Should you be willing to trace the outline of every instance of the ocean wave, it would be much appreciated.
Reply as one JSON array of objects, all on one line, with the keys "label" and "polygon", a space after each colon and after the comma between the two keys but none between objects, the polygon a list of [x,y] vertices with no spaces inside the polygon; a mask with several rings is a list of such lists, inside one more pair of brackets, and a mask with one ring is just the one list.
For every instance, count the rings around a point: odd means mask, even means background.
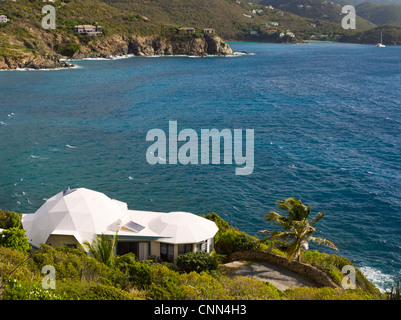
[{"label": "ocean wave", "polygon": [[105,58],[93,58],[89,57],[80,59],[64,59],[63,61],[67,62],[74,61],[110,61],[115,60],[126,59],[131,58],[136,56],[133,54],[128,54],[126,55],[116,56],[110,55],[109,57]]},{"label": "ocean wave", "polygon": [[234,52],[234,56],[238,56],[249,55],[255,55],[255,53],[241,52]]},{"label": "ocean wave", "polygon": [[364,274],[367,279],[376,285],[378,289],[382,292],[386,292],[386,290],[390,290],[393,285],[394,287],[395,281],[395,280],[393,276],[384,273],[378,269],[371,267],[362,267],[358,269]]},{"label": "ocean wave", "polygon": [[75,146],[71,146],[73,145],[66,144],[66,147],[74,149],[78,147]]}]

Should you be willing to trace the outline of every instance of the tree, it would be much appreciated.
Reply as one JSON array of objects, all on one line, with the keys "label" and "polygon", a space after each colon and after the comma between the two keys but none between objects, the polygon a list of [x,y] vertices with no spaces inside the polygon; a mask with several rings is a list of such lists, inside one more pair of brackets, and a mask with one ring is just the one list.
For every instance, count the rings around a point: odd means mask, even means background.
[{"label": "tree", "polygon": [[18,228],[14,227],[9,229],[3,230],[0,234],[0,245],[6,247],[15,249],[20,251],[24,253],[26,253],[30,250],[30,246],[28,242],[28,240],[25,235],[25,230]]},{"label": "tree", "polygon": [[312,241],[317,243],[326,245],[336,250],[338,250],[334,244],[328,240],[312,236],[317,230],[314,226],[326,213],[319,212],[310,223],[308,219],[311,212],[311,206],[304,206],[301,201],[294,198],[289,198],[284,201],[277,201],[277,205],[280,210],[285,212],[288,216],[283,216],[274,211],[270,211],[265,217],[266,222],[274,222],[281,226],[284,231],[271,231],[265,230],[259,231],[259,233],[269,235],[268,239],[282,239],[290,242],[287,252],[287,257],[290,262],[294,257],[299,260],[302,246],[303,247],[308,250],[308,241]]},{"label": "tree", "polygon": [[113,238],[108,237],[105,234],[101,234],[100,237],[96,235],[96,239],[91,244],[87,241],[83,241],[83,246],[92,254],[95,259],[103,263],[107,266],[110,267],[113,265],[115,257],[114,249],[117,242],[117,232]]}]

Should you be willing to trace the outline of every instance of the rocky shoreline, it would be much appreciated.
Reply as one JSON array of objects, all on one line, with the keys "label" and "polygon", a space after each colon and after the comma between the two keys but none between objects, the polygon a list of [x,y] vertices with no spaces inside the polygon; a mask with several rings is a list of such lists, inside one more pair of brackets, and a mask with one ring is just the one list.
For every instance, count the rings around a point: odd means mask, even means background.
[{"label": "rocky shoreline", "polygon": [[185,41],[174,41],[154,36],[140,37],[136,36],[130,37],[115,35],[110,37],[103,37],[95,38],[88,43],[80,46],[80,49],[75,52],[70,56],[64,56],[57,54],[40,54],[42,55],[24,53],[23,55],[17,56],[12,58],[8,57],[0,57],[0,70],[27,69],[56,69],[73,67],[73,65],[66,62],[63,60],[78,60],[90,58],[99,58],[110,59],[114,57],[122,57],[130,55],[139,56],[196,56],[200,57],[211,56],[230,56],[235,54],[231,48],[219,36],[210,36],[206,35],[200,38],[190,38]]}]

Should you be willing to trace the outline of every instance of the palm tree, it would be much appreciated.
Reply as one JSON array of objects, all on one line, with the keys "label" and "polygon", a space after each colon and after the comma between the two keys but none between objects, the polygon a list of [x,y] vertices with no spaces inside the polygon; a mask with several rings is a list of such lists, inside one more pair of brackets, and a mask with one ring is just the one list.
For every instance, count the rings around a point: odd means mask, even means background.
[{"label": "palm tree", "polygon": [[288,216],[283,216],[274,211],[270,211],[265,217],[266,222],[272,221],[280,225],[284,231],[271,231],[265,230],[259,231],[259,233],[269,235],[268,239],[279,239],[286,240],[291,242],[288,248],[287,255],[289,262],[294,258],[300,260],[301,247],[308,249],[308,241],[311,241],[326,245],[338,251],[337,247],[333,243],[328,240],[311,236],[317,231],[315,225],[326,213],[319,212],[311,222],[309,222],[308,218],[311,212],[311,206],[304,206],[301,201],[294,198],[289,198],[284,201],[277,201],[277,205],[280,210],[285,212]]},{"label": "palm tree", "polygon": [[92,241],[92,244],[87,241],[83,241],[83,246],[92,254],[95,259],[103,263],[107,266],[110,267],[113,265],[115,256],[114,249],[117,242],[117,232],[114,237],[110,239],[110,237],[103,234],[100,235],[100,237],[96,235],[96,239]]}]

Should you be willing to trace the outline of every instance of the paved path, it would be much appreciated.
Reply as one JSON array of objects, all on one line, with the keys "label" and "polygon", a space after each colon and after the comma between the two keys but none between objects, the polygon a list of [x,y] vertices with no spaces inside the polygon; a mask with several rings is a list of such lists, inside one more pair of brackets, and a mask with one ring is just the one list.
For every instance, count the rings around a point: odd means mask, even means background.
[{"label": "paved path", "polygon": [[280,290],[285,290],[292,287],[303,287],[307,286],[312,287],[317,287],[317,285],[307,280],[298,274],[287,269],[280,267],[274,265],[266,262],[258,262],[247,264],[246,261],[235,261],[224,265],[224,266],[239,268],[235,271],[234,275],[238,275],[250,277],[259,280],[265,281],[270,283],[276,287]]}]

